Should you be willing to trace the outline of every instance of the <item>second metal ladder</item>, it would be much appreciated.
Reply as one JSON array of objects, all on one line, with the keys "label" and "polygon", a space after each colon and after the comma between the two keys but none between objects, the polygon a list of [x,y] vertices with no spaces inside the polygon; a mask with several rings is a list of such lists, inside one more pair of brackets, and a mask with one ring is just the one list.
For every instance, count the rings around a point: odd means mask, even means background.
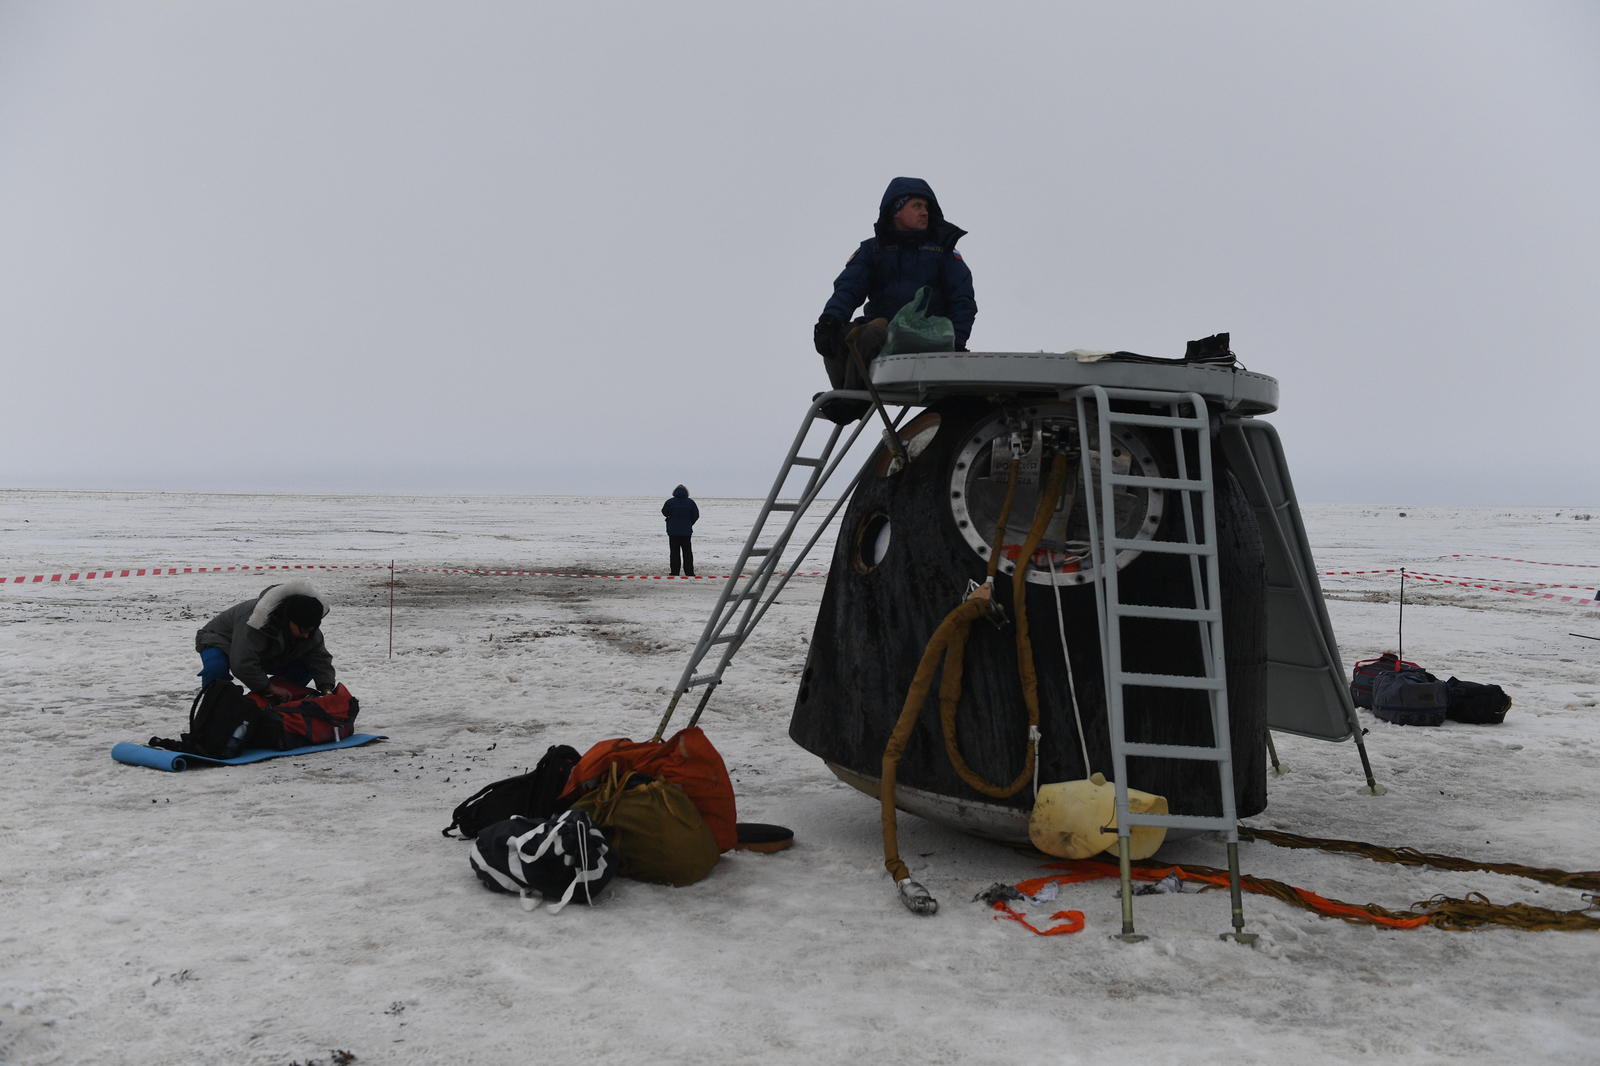
[{"label": "second metal ladder", "polygon": [[[1199,394],[1091,387],[1075,390],[1078,421],[1109,719],[1122,890],[1122,941],[1145,940],[1133,930],[1130,837],[1132,826],[1215,830],[1227,835],[1233,931],[1221,937],[1250,944],[1257,936],[1244,933],[1238,855],[1238,837],[1221,608],[1214,483],[1207,405]],[[1132,813],[1129,809],[1127,763],[1129,757],[1208,761],[1217,766],[1222,815]],[[1211,746],[1130,742],[1125,734],[1124,703],[1126,687],[1205,692],[1214,740]],[[1124,670],[1121,621],[1127,617],[1190,622],[1197,626],[1204,671],[1199,675],[1157,674]],[[1180,607],[1125,604],[1120,597],[1116,557],[1125,550],[1188,556],[1194,607]],[[1114,494],[1118,488],[1140,488],[1174,494],[1181,505],[1184,539],[1168,541],[1119,538]],[[1176,477],[1116,473],[1110,457],[1114,454],[1113,424],[1171,430]],[[1167,407],[1167,414],[1146,414],[1112,410],[1113,399]],[[1191,434],[1198,457],[1198,477],[1190,474],[1184,437]],[[1099,440],[1090,441],[1091,416]]]}]

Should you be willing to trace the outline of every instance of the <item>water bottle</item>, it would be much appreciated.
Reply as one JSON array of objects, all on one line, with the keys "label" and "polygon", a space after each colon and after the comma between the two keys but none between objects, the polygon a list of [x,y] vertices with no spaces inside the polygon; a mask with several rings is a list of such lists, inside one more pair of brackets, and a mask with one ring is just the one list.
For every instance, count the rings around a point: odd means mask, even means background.
[{"label": "water bottle", "polygon": [[232,734],[224,750],[222,758],[227,759],[237,756],[243,745],[244,739],[250,725],[249,721],[243,721]]}]

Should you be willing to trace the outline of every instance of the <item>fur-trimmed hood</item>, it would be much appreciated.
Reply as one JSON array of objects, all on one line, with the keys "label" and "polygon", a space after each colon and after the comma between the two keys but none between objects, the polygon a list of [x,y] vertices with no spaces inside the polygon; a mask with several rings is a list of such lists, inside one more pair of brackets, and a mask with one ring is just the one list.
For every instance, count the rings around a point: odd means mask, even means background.
[{"label": "fur-trimmed hood", "polygon": [[302,579],[297,579],[282,584],[270,586],[263,590],[247,621],[248,626],[261,631],[267,623],[271,615],[288,597],[296,595],[308,596],[321,602],[323,618],[327,616],[332,608],[324,596],[315,590],[309,581]]}]

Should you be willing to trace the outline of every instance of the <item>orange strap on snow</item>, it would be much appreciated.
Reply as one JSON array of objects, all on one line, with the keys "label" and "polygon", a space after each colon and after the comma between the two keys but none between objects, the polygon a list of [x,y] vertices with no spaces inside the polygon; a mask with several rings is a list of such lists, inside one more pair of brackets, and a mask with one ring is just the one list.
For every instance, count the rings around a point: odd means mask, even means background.
[{"label": "orange strap on snow", "polygon": [[[1053,921],[1062,921],[1066,923],[1043,930],[1038,929],[1026,920],[1025,916],[1011,909],[1005,901],[997,901],[993,906],[996,920],[1003,918],[1017,922],[1037,935],[1050,936],[1076,933],[1085,928],[1085,916],[1081,911],[1073,910],[1057,911],[1050,916]],[[1068,880],[1060,877],[1042,877],[1023,881],[1014,886],[1020,893],[1032,897],[1052,882],[1062,883]]]},{"label": "orange strap on snow", "polygon": [[1075,910],[1059,911],[1051,915],[1052,920],[1061,921],[1065,923],[1043,930],[1037,928],[1027,921],[1025,916],[1011,909],[1005,901],[998,901],[994,904],[995,916],[997,920],[1002,918],[1017,922],[1037,935],[1050,936],[1075,933],[1085,929],[1085,915],[1080,911]]},{"label": "orange strap on snow", "polygon": [[[1477,892],[1463,899],[1438,896],[1412,904],[1412,913],[1395,912],[1375,904],[1357,905],[1323,897],[1313,892],[1270,879],[1246,875],[1240,878],[1242,887],[1256,893],[1273,896],[1288,904],[1348,922],[1411,930],[1425,925],[1461,932],[1491,924],[1531,931],[1600,931],[1600,918],[1583,911],[1560,911],[1519,903],[1497,905]],[[1174,873],[1182,880],[1220,887],[1228,885],[1228,871],[1204,867],[1144,865],[1135,866],[1130,872],[1136,880],[1155,881]],[[1059,882],[1072,883],[1121,876],[1117,864],[1090,859],[1048,863],[1044,868],[1065,871]],[[1027,892],[1027,886],[1044,883],[1048,878],[1021,883],[1019,890]]]},{"label": "orange strap on snow", "polygon": [[[1242,887],[1256,893],[1270,895],[1305,909],[1358,924],[1369,924],[1406,929],[1428,924],[1430,915],[1402,915],[1374,905],[1359,906],[1325,898],[1309,891],[1266,879],[1246,875],[1240,878]],[[1130,872],[1134,880],[1159,881],[1174,873],[1184,881],[1225,888],[1229,885],[1228,871],[1203,867],[1163,866],[1133,866]],[[1065,875],[1056,879],[1064,884],[1119,877],[1120,871],[1117,864],[1087,858],[1086,860],[1068,860],[1047,864],[1044,868],[1064,871]],[[1036,879],[1023,885],[1040,882]]]}]

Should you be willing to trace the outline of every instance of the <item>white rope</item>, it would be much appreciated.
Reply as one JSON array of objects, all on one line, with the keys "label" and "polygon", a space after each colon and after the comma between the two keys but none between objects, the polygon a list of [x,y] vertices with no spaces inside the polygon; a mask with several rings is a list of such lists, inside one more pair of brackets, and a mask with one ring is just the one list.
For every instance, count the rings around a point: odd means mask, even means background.
[{"label": "white rope", "polygon": [[1033,748],[1034,757],[1033,778],[1033,796],[1036,803],[1038,794],[1041,756],[1040,745],[1042,735],[1036,725],[1029,725],[1029,738]]},{"label": "white rope", "polygon": [[[1082,751],[1085,777],[1091,776],[1092,772],[1086,742],[1075,692],[1075,685],[1065,633],[1063,611],[1057,584],[1053,551],[1047,551],[1051,586],[1058,620],[1058,631],[1066,667],[1073,712]],[[1034,793],[1037,795],[1037,784]]]},{"label": "white rope", "polygon": [[[579,881],[583,879],[587,902],[593,907],[592,897],[589,893],[587,862],[587,829],[580,825],[578,835],[578,847],[577,864],[573,871],[573,879],[558,902],[550,905],[547,909],[550,914],[557,914],[572,900]],[[570,811],[563,814],[557,824],[557,828],[566,822]],[[573,858],[567,855],[567,861],[570,866]],[[565,854],[562,848],[558,847],[558,853]]]},{"label": "white rope", "polygon": [[[607,866],[606,855],[609,849],[601,840],[594,870],[589,870],[588,845],[590,835],[601,836],[599,830],[591,825],[587,829],[580,823],[578,837],[578,855],[573,878],[559,902],[550,905],[547,909],[551,914],[556,914],[573,900],[578,883],[582,882],[587,904],[593,908],[595,903],[590,882],[602,878]],[[573,811],[562,814],[559,824],[565,824]],[[567,854],[567,863],[571,866],[573,857]],[[558,846],[558,853],[566,854]]]}]

